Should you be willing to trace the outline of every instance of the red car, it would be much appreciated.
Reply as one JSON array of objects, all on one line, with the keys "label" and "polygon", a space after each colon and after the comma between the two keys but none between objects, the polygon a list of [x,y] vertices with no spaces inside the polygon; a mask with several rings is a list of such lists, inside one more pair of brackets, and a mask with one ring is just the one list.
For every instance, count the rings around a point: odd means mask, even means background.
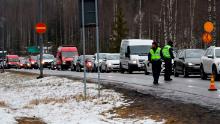
[{"label": "red car", "polygon": [[74,59],[74,56],[78,56],[78,51],[77,47],[73,46],[60,46],[58,49],[56,56],[56,62],[57,68],[62,70],[65,69],[69,69],[71,65],[71,63]]},{"label": "red car", "polygon": [[6,55],[6,68],[10,69],[11,68],[19,68],[20,64],[19,56],[17,55]]}]

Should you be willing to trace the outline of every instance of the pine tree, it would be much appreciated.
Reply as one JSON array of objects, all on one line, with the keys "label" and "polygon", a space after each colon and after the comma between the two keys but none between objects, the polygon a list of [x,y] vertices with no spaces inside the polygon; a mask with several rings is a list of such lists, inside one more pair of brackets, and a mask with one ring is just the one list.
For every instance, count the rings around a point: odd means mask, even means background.
[{"label": "pine tree", "polygon": [[128,28],[126,26],[126,21],[125,21],[123,12],[121,7],[119,6],[116,7],[116,12],[113,26],[112,30],[112,34],[110,49],[111,52],[119,52],[120,48],[120,44],[122,39],[126,38],[128,33]]}]

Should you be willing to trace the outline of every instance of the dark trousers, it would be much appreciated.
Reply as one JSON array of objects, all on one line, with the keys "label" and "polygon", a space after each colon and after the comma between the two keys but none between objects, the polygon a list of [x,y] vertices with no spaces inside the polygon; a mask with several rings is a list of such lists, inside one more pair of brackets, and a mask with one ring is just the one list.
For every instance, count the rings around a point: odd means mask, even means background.
[{"label": "dark trousers", "polygon": [[159,78],[161,70],[161,61],[159,60],[157,61],[152,61],[152,69],[154,81],[154,85],[156,83],[158,83]]},{"label": "dark trousers", "polygon": [[172,59],[166,59],[164,60],[165,64],[165,71],[164,78],[165,80],[169,80],[172,73]]}]

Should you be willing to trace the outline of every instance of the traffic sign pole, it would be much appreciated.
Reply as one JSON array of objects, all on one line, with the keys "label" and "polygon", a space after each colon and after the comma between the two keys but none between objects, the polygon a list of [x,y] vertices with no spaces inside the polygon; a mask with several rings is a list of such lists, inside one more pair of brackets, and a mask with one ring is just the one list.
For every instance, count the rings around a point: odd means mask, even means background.
[{"label": "traffic sign pole", "polygon": [[83,47],[83,58],[84,72],[84,77],[83,81],[84,85],[84,97],[86,101],[86,93],[87,95],[86,89],[87,85],[86,87],[86,72],[85,57],[85,25],[84,10],[84,0],[82,0],[82,6],[81,4],[82,8],[82,33]]},{"label": "traffic sign pole", "polygon": [[100,70],[99,55],[99,28],[98,13],[98,0],[95,0],[95,4],[96,14],[96,37],[97,51],[97,55],[98,65],[97,63],[98,67],[98,97],[100,97]]},{"label": "traffic sign pole", "polygon": [[[47,32],[46,31],[46,25],[42,23],[39,23],[36,25],[36,30],[38,34],[39,32],[39,36],[40,48],[40,74],[38,78],[43,78],[43,33]],[[42,6],[42,2],[44,1],[40,0],[39,3],[40,1],[40,9],[39,7],[40,11],[39,13],[40,15],[40,19],[39,17],[40,22],[42,22],[42,8],[43,10]]]}]

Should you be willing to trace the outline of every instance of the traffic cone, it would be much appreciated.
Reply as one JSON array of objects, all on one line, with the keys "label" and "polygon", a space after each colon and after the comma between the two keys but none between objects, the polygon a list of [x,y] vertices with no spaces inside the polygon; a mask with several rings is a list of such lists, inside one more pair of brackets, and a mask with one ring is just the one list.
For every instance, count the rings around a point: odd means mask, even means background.
[{"label": "traffic cone", "polygon": [[212,91],[217,91],[217,90],[215,86],[215,80],[213,74],[211,76],[210,84],[210,88],[207,90]]}]

